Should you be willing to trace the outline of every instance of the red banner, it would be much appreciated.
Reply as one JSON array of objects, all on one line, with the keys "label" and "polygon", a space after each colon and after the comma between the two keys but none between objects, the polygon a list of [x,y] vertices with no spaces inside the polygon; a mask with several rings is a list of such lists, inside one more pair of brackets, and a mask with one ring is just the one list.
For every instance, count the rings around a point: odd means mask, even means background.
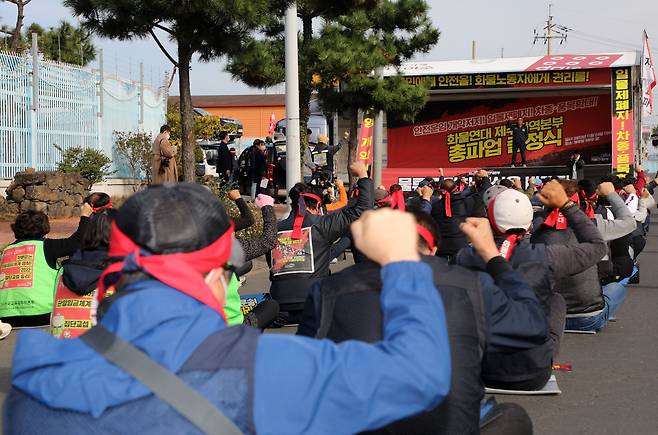
[{"label": "red banner", "polygon": [[[546,70],[531,70],[523,72],[463,74],[430,75],[420,76],[407,76],[403,78],[410,84],[418,85],[422,83],[428,83],[431,90],[477,89],[526,88],[542,88],[549,87],[564,88],[597,86],[610,84],[610,76],[607,69],[580,70],[579,68],[567,68],[556,65]],[[568,69],[576,69],[573,71],[562,71]]]},{"label": "red banner", "polygon": [[361,161],[368,167],[372,164],[373,160],[373,149],[372,151],[373,143],[374,121],[373,116],[365,113],[361,128],[357,150],[357,160]]},{"label": "red banner", "polygon": [[564,70],[604,68],[610,68],[612,64],[623,56],[620,54],[597,54],[593,55],[551,55],[545,56],[526,69],[526,71],[549,71]]},{"label": "red banner", "polygon": [[605,95],[597,96],[535,98],[504,100],[430,102],[418,116],[416,124],[388,127],[388,168],[424,168],[431,167],[456,168],[510,166],[513,151],[511,133],[507,123],[508,119],[523,117],[529,131],[529,138],[526,144],[528,166],[562,165],[567,163],[571,154],[578,151],[589,163],[609,163],[611,140],[609,96]]},{"label": "red banner", "polygon": [[633,93],[631,85],[631,75],[630,68],[616,68],[612,70],[612,92],[613,96],[612,111],[612,169],[622,176],[629,173],[630,169],[630,165],[634,163],[634,140],[633,117]]},{"label": "red banner", "polygon": [[11,288],[29,288],[33,286],[36,245],[24,245],[22,246],[12,247],[6,248],[2,256],[2,261],[0,269],[4,274],[0,278],[0,289]]}]

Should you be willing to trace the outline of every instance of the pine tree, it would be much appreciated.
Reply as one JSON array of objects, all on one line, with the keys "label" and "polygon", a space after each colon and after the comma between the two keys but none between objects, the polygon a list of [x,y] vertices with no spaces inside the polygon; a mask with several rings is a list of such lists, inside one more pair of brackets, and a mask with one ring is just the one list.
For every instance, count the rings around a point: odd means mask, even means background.
[{"label": "pine tree", "polygon": [[[308,106],[315,90],[326,113],[337,111],[348,114],[352,121],[353,138],[356,128],[356,114],[358,109],[386,111],[389,116],[410,120],[425,106],[427,87],[411,85],[398,75],[384,79],[374,74],[378,69],[388,66],[397,66],[419,53],[427,53],[438,42],[439,32],[432,26],[428,13],[428,6],[424,0],[371,0],[341,1],[299,0],[298,15],[302,23],[299,45],[300,119],[301,131],[305,131],[310,111]],[[265,87],[280,83],[284,77],[283,22],[274,20],[270,25],[270,38],[255,40],[247,42],[246,49],[230,57],[227,69],[237,78],[252,86]]]},{"label": "pine tree", "polygon": [[51,27],[47,30],[37,24],[33,24],[27,29],[25,37],[26,41],[30,41],[32,32],[38,34],[38,41],[39,51],[43,54],[46,59],[84,66],[95,60],[96,54],[96,49],[92,41],[92,35],[87,31],[81,27],[75,27],[66,21],[62,21],[58,27]]},{"label": "pine tree", "polygon": [[[183,181],[193,182],[195,177],[194,154],[195,149],[193,111],[190,88],[190,66],[194,55],[205,61],[239,52],[244,42],[248,42],[269,23],[272,15],[282,14],[290,0],[77,0],[65,0],[64,4],[73,10],[74,14],[82,17],[84,26],[100,36],[114,39],[125,40],[152,37],[169,60],[177,67],[179,74],[181,129],[183,148],[182,157]],[[167,52],[157,36],[156,31],[165,33],[177,46],[177,52],[175,56]]]}]

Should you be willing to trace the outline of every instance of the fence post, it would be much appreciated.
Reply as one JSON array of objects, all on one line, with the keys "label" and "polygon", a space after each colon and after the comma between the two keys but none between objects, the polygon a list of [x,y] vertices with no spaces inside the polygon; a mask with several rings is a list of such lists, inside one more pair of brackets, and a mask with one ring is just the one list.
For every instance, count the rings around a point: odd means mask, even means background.
[{"label": "fence post", "polygon": [[103,49],[99,49],[99,68],[98,72],[99,74],[98,89],[97,93],[98,97],[98,104],[97,121],[98,149],[103,151],[103,116],[104,94],[103,83],[104,85],[104,70],[103,53]]},{"label": "fence post", "polygon": [[38,116],[39,100],[39,69],[38,46],[38,37],[36,33],[32,33],[32,44],[31,48],[32,60],[32,104],[31,111],[30,134],[30,167],[37,169],[37,149],[36,151],[37,143]]},{"label": "fence post", "polygon": [[139,90],[140,95],[139,102],[140,106],[139,117],[139,124],[138,128],[140,132],[144,130],[144,93],[145,89],[144,78],[144,64],[140,61],[140,92]]}]

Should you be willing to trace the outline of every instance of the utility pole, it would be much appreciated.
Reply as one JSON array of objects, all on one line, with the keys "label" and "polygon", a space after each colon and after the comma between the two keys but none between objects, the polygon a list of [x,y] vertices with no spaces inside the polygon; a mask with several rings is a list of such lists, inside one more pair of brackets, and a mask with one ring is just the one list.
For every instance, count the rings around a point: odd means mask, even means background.
[{"label": "utility pole", "polygon": [[543,34],[539,34],[535,28],[534,33],[533,44],[540,40],[547,46],[547,55],[551,55],[552,47],[552,42],[554,39],[560,41],[560,45],[564,43],[567,39],[569,28],[553,23],[552,4],[549,4],[548,18],[546,22],[546,25],[543,29]]},{"label": "utility pole", "polygon": [[472,60],[475,60],[476,58],[476,42],[474,39],[472,42]]},{"label": "utility pole", "polygon": [[301,181],[300,125],[298,59],[297,9],[296,1],[292,3],[286,11],[285,18],[285,77],[286,93],[285,97],[286,109],[286,177],[287,189],[291,189],[295,184]]},{"label": "utility pole", "polygon": [[500,57],[501,59],[504,58],[504,47],[501,47],[501,52]]}]

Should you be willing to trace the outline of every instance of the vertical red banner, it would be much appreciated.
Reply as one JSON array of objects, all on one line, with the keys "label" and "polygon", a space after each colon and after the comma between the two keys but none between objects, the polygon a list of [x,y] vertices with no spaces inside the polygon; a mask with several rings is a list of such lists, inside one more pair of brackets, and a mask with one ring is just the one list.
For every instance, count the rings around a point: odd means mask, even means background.
[{"label": "vertical red banner", "polygon": [[630,172],[630,167],[634,162],[634,133],[633,110],[633,94],[630,68],[612,68],[612,170],[623,177]]},{"label": "vertical red banner", "polygon": [[364,116],[361,128],[357,150],[357,160],[361,161],[368,167],[373,163],[373,144],[374,122],[374,117],[370,114],[364,114]]}]

